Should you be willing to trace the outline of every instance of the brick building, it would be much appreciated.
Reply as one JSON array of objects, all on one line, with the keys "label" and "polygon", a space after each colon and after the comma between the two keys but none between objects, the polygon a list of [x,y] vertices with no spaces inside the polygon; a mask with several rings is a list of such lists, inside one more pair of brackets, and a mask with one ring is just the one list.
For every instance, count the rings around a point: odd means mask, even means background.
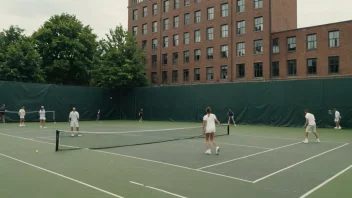
[{"label": "brick building", "polygon": [[129,0],[129,9],[128,28],[136,37],[138,42],[146,52],[147,60],[147,76],[152,84],[191,84],[240,81],[256,81],[280,79],[303,78],[335,76],[344,76],[352,74],[352,67],[348,65],[352,57],[347,55],[352,48],[352,44],[347,35],[352,29],[352,22],[345,22],[320,26],[297,29],[297,0]]}]

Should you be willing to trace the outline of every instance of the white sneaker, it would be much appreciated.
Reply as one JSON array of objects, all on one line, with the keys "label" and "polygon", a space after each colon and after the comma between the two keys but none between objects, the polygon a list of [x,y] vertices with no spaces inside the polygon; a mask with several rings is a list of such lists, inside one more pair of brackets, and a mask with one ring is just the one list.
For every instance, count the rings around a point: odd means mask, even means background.
[{"label": "white sneaker", "polygon": [[334,127],[334,129],[338,129],[338,127]]},{"label": "white sneaker", "polygon": [[48,127],[43,127],[45,129]]},{"label": "white sneaker", "polygon": [[74,137],[74,134],[71,134],[71,137]]},{"label": "white sneaker", "polygon": [[307,144],[308,143],[308,139],[306,139],[303,141],[302,142]]},{"label": "white sneaker", "polygon": [[18,126],[22,127],[22,125],[20,125]]},{"label": "white sneaker", "polygon": [[341,129],[341,125],[340,127],[337,129]]},{"label": "white sneaker", "polygon": [[320,139],[317,139],[316,142],[319,143],[320,143]]},{"label": "white sneaker", "polygon": [[216,149],[216,155],[218,155],[220,151],[220,148],[218,146]]},{"label": "white sneaker", "polygon": [[40,128],[43,128],[41,125]]},{"label": "white sneaker", "polygon": [[234,124],[235,127],[238,125]]},{"label": "white sneaker", "polygon": [[83,135],[79,134],[76,136],[80,137]]},{"label": "white sneaker", "polygon": [[204,153],[210,155],[211,155],[211,150],[209,149]]}]

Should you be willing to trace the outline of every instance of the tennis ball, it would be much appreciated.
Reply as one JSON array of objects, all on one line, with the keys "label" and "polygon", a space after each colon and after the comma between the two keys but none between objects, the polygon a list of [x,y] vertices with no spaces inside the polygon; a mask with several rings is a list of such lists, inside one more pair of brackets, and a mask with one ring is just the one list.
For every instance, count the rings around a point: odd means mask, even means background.
[{"label": "tennis ball", "polygon": [[38,150],[36,150],[36,153],[38,153]]},{"label": "tennis ball", "polygon": [[109,98],[112,99],[112,97]]}]

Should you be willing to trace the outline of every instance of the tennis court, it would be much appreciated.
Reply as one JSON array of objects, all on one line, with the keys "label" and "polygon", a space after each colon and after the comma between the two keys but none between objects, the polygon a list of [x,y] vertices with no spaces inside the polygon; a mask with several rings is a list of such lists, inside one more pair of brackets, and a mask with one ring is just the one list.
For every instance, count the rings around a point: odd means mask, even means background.
[{"label": "tennis court", "polygon": [[[188,139],[161,143],[96,150],[81,149],[77,150],[55,152],[55,130],[68,130],[68,123],[47,123],[48,129],[40,129],[38,123],[26,123],[26,127],[20,128],[17,123],[1,125],[0,130],[0,197],[9,197],[13,198],[26,197],[46,198],[51,197],[97,197],[101,198],[110,197],[141,197],[145,198],[174,197],[231,197],[252,198],[261,197],[265,198],[332,197],[351,197],[352,193],[350,186],[352,179],[352,160],[351,156],[352,130],[318,129],[322,143],[315,143],[311,134],[309,144],[302,144],[304,128],[286,128],[259,126],[230,126],[230,135],[215,137],[221,149],[220,155],[204,155],[205,144],[203,139]],[[91,132],[126,132],[141,131],[146,133],[150,130],[164,131],[168,133],[170,129],[177,129],[173,133],[181,132],[185,128],[199,127],[199,124],[170,122],[105,121],[101,122],[80,122],[81,130]]]}]

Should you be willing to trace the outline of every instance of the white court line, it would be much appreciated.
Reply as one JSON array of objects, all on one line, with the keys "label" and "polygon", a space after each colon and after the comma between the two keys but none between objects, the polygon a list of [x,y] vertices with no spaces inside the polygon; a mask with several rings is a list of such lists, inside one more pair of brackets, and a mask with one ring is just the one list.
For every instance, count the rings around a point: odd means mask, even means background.
[{"label": "white court line", "polygon": [[44,139],[51,140],[55,140],[55,137],[49,136],[47,137],[35,137],[32,139]]},{"label": "white court line", "polygon": [[[241,147],[255,148],[260,149],[262,149],[269,150],[273,148],[259,147],[255,146],[243,145],[239,144],[235,144],[220,142],[216,141],[217,143],[223,145],[227,145]],[[203,143],[205,141],[201,141],[189,140],[191,142]]]},{"label": "white court line", "polygon": [[55,172],[49,170],[35,165],[29,163],[18,159],[4,154],[0,153],[0,155],[9,159],[11,159],[18,162],[22,163],[35,168],[52,174],[58,176],[72,181],[88,187],[104,193],[110,195],[114,197],[120,198],[124,198],[123,197],[107,191],[91,185],[75,179],[69,177]]},{"label": "white court line", "polygon": [[306,159],[294,164],[282,169],[268,175],[258,179],[253,182],[254,183],[256,183],[260,181],[268,178],[281,172],[291,168],[295,166],[303,163],[310,160],[325,154],[338,149],[348,145],[350,143],[346,143],[346,144],[340,146],[329,150],[319,154],[311,157],[307,159]]},{"label": "white court line", "polygon": [[[176,167],[186,169],[194,171],[201,172],[205,173],[219,176],[232,179],[250,183],[254,183],[251,181],[239,178],[219,174],[195,169],[178,165],[166,163],[158,161],[141,158],[125,155],[115,153],[99,150],[95,150],[85,149],[87,150],[95,152],[98,152],[122,157],[135,159],[145,161],[161,164]],[[46,144],[55,145],[55,143],[45,142],[33,139],[26,138],[22,137],[5,134],[0,133],[0,135],[2,135],[15,138],[32,141]],[[78,147],[68,146],[67,147],[77,148]],[[64,146],[66,145],[62,145],[60,146]]]},{"label": "white court line", "polygon": [[172,195],[176,197],[183,198],[188,198],[174,193],[173,193],[160,189],[154,187],[143,185],[145,184],[141,184],[133,181],[130,181],[130,183],[140,186],[147,188],[148,188],[158,191],[171,195]]},{"label": "white court line", "polygon": [[344,173],[350,169],[352,168],[352,165],[350,165],[350,166],[338,173],[324,182],[311,190],[306,193],[299,198],[305,198],[314,192],[328,183],[340,175]]},{"label": "white court line", "polygon": [[234,159],[230,160],[215,164],[203,167],[196,169],[199,170],[205,169],[207,168],[216,166],[231,162],[236,161],[238,160],[247,158],[261,154],[269,152],[283,148],[299,144],[302,142],[297,142],[292,144],[291,144],[275,148],[271,149],[256,153],[249,155]]}]

